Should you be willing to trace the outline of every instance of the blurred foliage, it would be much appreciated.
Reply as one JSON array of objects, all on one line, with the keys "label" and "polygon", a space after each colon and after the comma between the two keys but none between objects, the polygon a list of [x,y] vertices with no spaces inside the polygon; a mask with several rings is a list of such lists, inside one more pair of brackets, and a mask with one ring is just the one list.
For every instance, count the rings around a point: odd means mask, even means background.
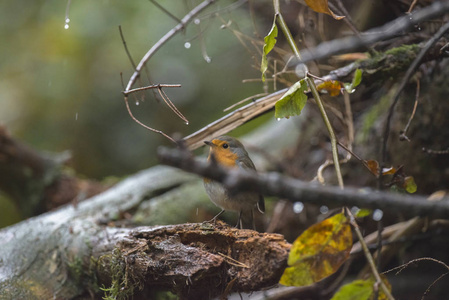
[{"label": "blurred foliage", "polygon": [[2,228],[13,224],[21,220],[21,216],[18,209],[10,199],[4,196],[4,194],[0,192],[0,228]]},{"label": "blurred foliage", "polygon": [[[138,125],[128,116],[123,100],[120,73],[123,72],[123,79],[126,84],[133,70],[124,49],[118,28],[120,24],[135,63],[169,30],[178,23],[148,1],[72,1],[68,11],[69,27],[64,29],[67,1],[46,1],[38,0],[26,4],[20,1],[4,1],[0,3],[0,74],[0,124],[6,125],[13,135],[38,149],[57,152],[69,149],[73,153],[72,167],[87,177],[101,179],[106,176],[123,176],[157,163],[155,152],[158,145],[170,142]],[[181,83],[181,88],[166,90],[171,99],[191,122],[188,127],[149,91],[145,95],[145,102],[139,98],[130,98],[135,116],[144,123],[172,135],[177,132],[184,136],[193,132],[225,114],[221,110],[239,100],[261,91],[260,83],[241,84],[243,79],[260,77],[260,72],[249,67],[251,58],[229,30],[219,28],[223,22],[212,14],[207,14],[167,43],[148,63],[148,72],[153,83]],[[251,34],[253,30],[246,5],[234,10],[223,10],[221,17],[238,25],[239,30]],[[162,6],[181,19],[198,1],[159,1]],[[229,5],[234,1],[220,1],[205,12],[213,12]],[[202,42],[211,62],[207,63],[202,54]],[[142,79],[142,85],[149,84]]]}]

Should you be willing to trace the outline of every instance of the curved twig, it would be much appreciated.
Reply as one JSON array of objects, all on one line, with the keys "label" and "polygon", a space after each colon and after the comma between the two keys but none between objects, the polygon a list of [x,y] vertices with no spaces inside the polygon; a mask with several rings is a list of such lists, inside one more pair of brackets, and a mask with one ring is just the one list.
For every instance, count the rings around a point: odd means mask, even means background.
[{"label": "curved twig", "polygon": [[202,11],[210,5],[216,1],[214,0],[205,0],[193,9],[187,14],[184,17],[175,27],[168,32],[146,53],[137,66],[126,87],[124,92],[129,92],[136,80],[140,75],[141,71],[148,61],[156,52],[160,48],[169,40],[173,37],[179,32],[183,30],[187,24],[191,22],[195,16],[196,16]]}]

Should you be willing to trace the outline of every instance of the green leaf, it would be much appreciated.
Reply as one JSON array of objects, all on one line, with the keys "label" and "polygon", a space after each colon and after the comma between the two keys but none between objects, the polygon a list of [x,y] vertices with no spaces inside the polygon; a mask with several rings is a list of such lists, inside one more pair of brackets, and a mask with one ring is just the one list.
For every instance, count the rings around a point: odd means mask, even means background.
[{"label": "green leaf", "polygon": [[358,218],[362,218],[368,216],[372,214],[372,210],[368,209],[362,209],[364,208],[360,209],[355,213],[355,216]]},{"label": "green leaf", "polygon": [[294,242],[290,251],[287,263],[289,267],[286,268],[280,280],[281,284],[289,286],[302,286],[309,285],[322,279],[336,272],[343,262],[347,260],[352,246],[352,235],[350,226],[348,221],[344,214],[340,213],[310,227],[299,236]]},{"label": "green leaf", "polygon": [[[376,281],[372,276],[366,280],[356,280],[352,282],[341,287],[332,298],[331,300],[370,300],[374,298],[374,285]],[[391,286],[385,276],[381,275],[381,279],[386,286],[391,293]],[[386,300],[387,298],[383,291],[379,288],[378,300]]]},{"label": "green leaf", "polygon": [[304,107],[307,101],[307,96],[303,93],[307,88],[307,84],[304,78],[294,84],[275,104],[275,118],[279,119],[282,118],[288,118],[291,116],[299,115]]},{"label": "green leaf", "polygon": [[346,90],[348,93],[352,93],[355,91],[355,87],[356,87],[361,83],[362,77],[362,72],[360,69],[356,69],[352,82],[349,84],[350,83],[345,83],[344,86]]},{"label": "green leaf", "polygon": [[276,16],[275,16],[272,27],[270,31],[267,36],[264,37],[264,42],[262,58],[261,67],[262,77],[262,81],[265,81],[265,73],[268,67],[268,63],[267,56],[275,46],[277,40],[276,39],[278,35],[278,29],[276,23]]}]

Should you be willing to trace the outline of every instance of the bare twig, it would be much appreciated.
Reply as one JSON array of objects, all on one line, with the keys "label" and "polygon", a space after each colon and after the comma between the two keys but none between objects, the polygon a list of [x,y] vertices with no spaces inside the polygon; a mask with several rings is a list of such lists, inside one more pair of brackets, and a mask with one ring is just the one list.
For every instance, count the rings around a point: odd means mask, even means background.
[{"label": "bare twig", "polygon": [[448,155],[449,153],[449,148],[445,150],[434,150],[426,148],[425,149],[423,146],[422,151],[428,153],[426,154],[441,155]]},{"label": "bare twig", "polygon": [[168,139],[174,143],[177,144],[175,140],[160,130],[157,130],[146,125],[141,122],[136,118],[134,116],[129,106],[128,99],[128,98],[126,95],[125,98],[124,97],[126,107],[129,114],[134,121],[145,128],[153,132],[160,134]]},{"label": "bare twig", "polygon": [[165,92],[160,85],[157,88],[158,91],[160,95],[169,108],[180,118],[181,118],[188,126],[189,122],[173,103]]},{"label": "bare twig", "polygon": [[160,4],[156,1],[154,0],[150,0],[153,4],[161,10],[167,15],[171,18],[179,23],[183,22]]},{"label": "bare twig", "polygon": [[[383,167],[385,164],[387,152],[387,144],[389,136],[390,130],[390,125],[391,121],[394,111],[394,109],[398,102],[400,95],[413,74],[417,69],[420,65],[421,61],[430,48],[440,39],[445,32],[449,30],[449,21],[446,24],[442,26],[436,34],[431,38],[421,50],[408,69],[403,78],[400,85],[396,91],[393,98],[393,102],[389,110],[383,135],[383,139],[381,156],[380,165],[380,170],[383,170]],[[379,188],[383,187],[382,186],[382,178],[383,180],[382,171],[379,174]]]},{"label": "bare twig", "polygon": [[407,13],[411,13],[414,8],[415,5],[417,4],[418,0],[413,0],[413,1],[410,6],[407,12]]},{"label": "bare twig", "polygon": [[225,112],[230,110],[236,107],[237,106],[242,104],[248,101],[253,100],[253,102],[255,98],[262,97],[267,95],[267,93],[261,93],[259,94],[253,95],[244,99],[243,99],[232,105],[228,107],[223,110]]},{"label": "bare twig", "polygon": [[125,89],[126,92],[129,92],[136,80],[140,75],[142,69],[146,64],[151,57],[169,40],[179,32],[184,29],[186,25],[192,21],[199,13],[215,2],[215,0],[205,0],[193,9],[187,14],[184,17],[175,27],[168,32],[146,53],[137,66],[135,71],[131,77]]},{"label": "bare twig", "polygon": [[375,265],[374,260],[364,240],[360,230],[357,223],[356,222],[354,217],[351,212],[348,208],[346,208],[346,212],[349,216],[349,218],[350,222],[354,229],[363,249],[366,258],[368,262],[371,269],[371,271],[374,276],[376,280],[376,283],[379,284],[382,290],[389,300],[394,300],[394,297],[393,297],[383,281],[382,280]]},{"label": "bare twig", "polygon": [[409,266],[410,264],[423,261],[430,261],[435,262],[443,266],[448,271],[442,274],[429,285],[421,299],[422,300],[423,300],[428,293],[429,293],[431,288],[441,279],[445,276],[449,274],[449,266],[442,261],[429,257],[421,257],[423,258],[414,259],[400,266],[398,266],[389,270],[384,272],[384,274],[389,273],[393,271],[398,270],[396,274],[396,275]]},{"label": "bare twig", "polygon": [[136,68],[136,65],[130,53],[125,40],[122,30],[121,25],[119,25],[119,31],[121,39],[125,49],[125,51],[135,71]]},{"label": "bare twig", "polygon": [[288,89],[283,89],[257,100],[242,107],[211,123],[192,134],[184,138],[184,139],[189,150],[193,150],[205,144],[202,142],[226,133],[235,128],[272,109],[275,103]]},{"label": "bare twig", "polygon": [[137,88],[127,91],[123,91],[122,93],[126,96],[139,91],[142,91],[150,89],[159,89],[165,87],[181,87],[181,85],[179,84],[153,84],[155,85],[151,85],[144,87]]},{"label": "bare twig", "polygon": [[404,141],[406,140],[410,142],[410,140],[407,136],[406,134],[411,123],[411,122],[413,119],[416,112],[416,108],[417,108],[420,91],[420,81],[421,80],[417,79],[417,83],[416,92],[415,101],[412,113],[404,129],[400,133],[399,139],[402,141]]}]

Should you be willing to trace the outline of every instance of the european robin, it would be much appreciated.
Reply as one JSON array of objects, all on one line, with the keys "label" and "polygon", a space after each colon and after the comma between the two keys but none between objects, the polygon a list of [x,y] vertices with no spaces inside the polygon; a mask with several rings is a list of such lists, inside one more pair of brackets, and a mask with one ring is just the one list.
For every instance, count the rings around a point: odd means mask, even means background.
[{"label": "european robin", "polygon": [[[213,203],[223,210],[213,218],[213,221],[225,211],[235,211],[239,213],[237,227],[243,228],[243,224],[250,226],[255,230],[254,213],[256,207],[262,214],[265,210],[264,199],[262,195],[255,193],[247,192],[230,195],[229,191],[220,183],[204,177],[204,184],[206,192]],[[210,141],[203,142],[210,147],[208,161],[214,161],[219,165],[227,167],[236,167],[249,170],[255,170],[255,166],[241,142],[232,137],[226,136],[220,136]]]}]

